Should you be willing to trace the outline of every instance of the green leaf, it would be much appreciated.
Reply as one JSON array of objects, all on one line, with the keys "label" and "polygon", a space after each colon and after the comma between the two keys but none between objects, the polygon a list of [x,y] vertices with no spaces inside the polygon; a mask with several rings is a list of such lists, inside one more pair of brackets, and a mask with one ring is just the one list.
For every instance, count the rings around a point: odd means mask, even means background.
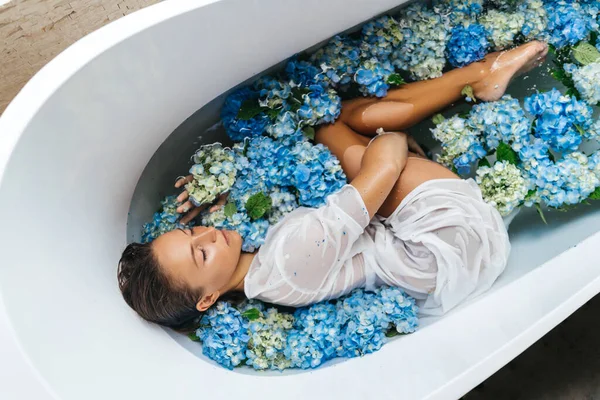
[{"label": "green leaf", "polygon": [[588,199],[593,200],[600,200],[600,187],[597,187],[588,197]]},{"label": "green leaf", "polygon": [[537,212],[544,223],[545,224],[547,225],[547,222],[540,204],[538,203],[536,203],[535,206]]},{"label": "green leaf", "polygon": [[251,308],[242,313],[242,316],[246,318],[251,321],[259,318],[261,314],[259,310],[255,308]]},{"label": "green leaf", "polygon": [[489,161],[486,157],[482,157],[484,158],[480,159],[478,166],[478,168],[485,167],[491,167],[491,165]]},{"label": "green leaf", "polygon": [[537,191],[534,189],[530,189],[526,195],[525,198],[525,200],[530,200],[535,195]]},{"label": "green leaf", "polygon": [[584,136],[586,133],[583,128],[579,125],[578,124],[574,124],[574,125],[576,129],[580,135]]},{"label": "green leaf", "polygon": [[281,112],[281,108],[277,109],[265,108],[265,112],[270,119],[273,120],[277,119]]},{"label": "green leaf", "polygon": [[388,75],[387,82],[388,84],[398,86],[402,85],[406,83],[404,79],[399,74],[395,73],[394,73],[389,76]]},{"label": "green leaf", "polygon": [[195,342],[200,342],[200,338],[197,336],[195,331],[189,333],[188,336],[189,339]]},{"label": "green leaf", "polygon": [[441,114],[437,114],[433,116],[432,121],[435,125],[437,125],[441,123],[445,120],[445,117]]},{"label": "green leaf", "polygon": [[549,151],[548,152],[548,156],[550,160],[550,161],[554,162],[556,161],[555,158],[554,154]]},{"label": "green leaf", "polygon": [[230,201],[224,208],[224,215],[227,217],[231,217],[237,212],[237,208],[235,204],[231,202]]},{"label": "green leaf", "polygon": [[503,142],[501,142],[498,147],[496,151],[496,156],[498,161],[506,161],[514,165],[518,165],[518,156],[516,152],[507,144]]},{"label": "green leaf", "polygon": [[241,106],[236,117],[240,120],[249,120],[260,114],[264,110],[259,104],[258,99],[249,99],[244,101]]},{"label": "green leaf", "polygon": [[314,140],[315,136],[315,131],[314,127],[310,126],[306,126],[308,127],[304,128],[303,133],[306,137],[312,140]]},{"label": "green leaf", "polygon": [[595,46],[598,41],[598,36],[599,36],[598,32],[594,31],[593,30],[590,34],[590,38],[589,43],[594,46]]},{"label": "green leaf", "polygon": [[395,329],[396,328],[392,328],[386,332],[385,335],[388,338],[390,338],[401,335],[402,334]]},{"label": "green leaf", "polygon": [[597,61],[600,57],[600,53],[595,46],[587,42],[581,42],[573,48],[572,54],[576,61],[583,65],[588,65],[593,63]]},{"label": "green leaf", "polygon": [[471,99],[473,103],[476,103],[477,102],[475,97],[473,88],[469,85],[466,85],[461,91],[461,95]]},{"label": "green leaf", "polygon": [[470,114],[470,112],[468,111],[463,111],[458,114],[458,118],[459,117],[463,119],[465,119],[469,118]]},{"label": "green leaf", "polygon": [[264,215],[271,209],[272,205],[272,201],[270,197],[266,195],[262,192],[252,195],[247,201],[245,205],[248,216],[253,220],[259,219]]}]

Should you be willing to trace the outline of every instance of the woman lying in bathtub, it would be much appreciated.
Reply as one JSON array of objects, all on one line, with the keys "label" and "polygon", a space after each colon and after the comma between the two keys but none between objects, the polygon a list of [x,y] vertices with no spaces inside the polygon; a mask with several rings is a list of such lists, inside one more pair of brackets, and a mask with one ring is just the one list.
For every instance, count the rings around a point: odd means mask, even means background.
[{"label": "woman lying in bathtub", "polygon": [[[479,100],[495,100],[502,96],[511,78],[540,64],[547,53],[546,44],[532,42],[507,52],[491,54],[482,61],[450,72],[437,79],[409,84],[393,90],[384,99],[362,98],[344,102],[341,115],[335,124],[319,127],[315,140],[325,145],[338,157],[350,183],[328,198],[327,204],[317,209],[297,208],[269,230],[265,244],[255,253],[241,252],[242,238],[236,232],[200,227],[166,233],[149,244],[129,244],[120,259],[118,275],[120,288],[127,303],[146,320],[177,329],[184,328],[219,299],[237,292],[270,303],[293,306],[301,306],[339,297],[358,287],[373,288],[382,285],[399,286],[420,301],[421,313],[433,315],[442,314],[466,299],[487,290],[505,268],[510,248],[507,233],[501,217],[495,209],[483,202],[480,192],[473,180],[462,180],[446,168],[423,157],[423,152],[409,136],[400,132],[461,98],[461,91],[468,83]],[[189,211],[182,221],[189,221],[199,213],[188,200],[177,211]],[[185,192],[178,197],[182,203],[188,198]],[[375,136],[379,127],[386,132]],[[175,186],[186,184],[183,178]]]}]

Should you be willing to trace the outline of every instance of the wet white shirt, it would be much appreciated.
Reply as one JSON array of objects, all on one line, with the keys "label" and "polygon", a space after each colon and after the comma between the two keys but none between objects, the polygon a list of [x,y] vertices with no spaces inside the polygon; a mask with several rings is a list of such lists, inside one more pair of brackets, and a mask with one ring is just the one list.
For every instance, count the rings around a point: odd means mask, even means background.
[{"label": "wet white shirt", "polygon": [[359,287],[370,289],[383,285],[400,287],[419,300],[422,314],[441,315],[467,298],[487,290],[504,269],[510,250],[506,229],[498,212],[482,200],[480,191],[473,180],[441,179],[425,182],[408,195],[388,219],[375,216],[371,221],[361,196],[353,186],[346,185],[337,193],[328,197],[327,204],[317,209],[301,207],[290,213],[269,230],[265,243],[256,254],[245,280],[246,297],[277,304],[297,307],[339,297]]}]

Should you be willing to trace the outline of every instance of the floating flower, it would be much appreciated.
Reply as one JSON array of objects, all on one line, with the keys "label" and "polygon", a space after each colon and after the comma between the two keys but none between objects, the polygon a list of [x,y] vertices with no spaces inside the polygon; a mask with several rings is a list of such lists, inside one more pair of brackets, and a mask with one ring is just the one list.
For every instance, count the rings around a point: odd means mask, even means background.
[{"label": "floating flower", "polygon": [[233,153],[230,149],[224,148],[218,143],[202,146],[192,157],[194,164],[189,171],[194,180],[184,186],[189,194],[189,199],[194,205],[199,206],[203,204],[213,202],[221,194],[228,191],[235,182],[236,172]]},{"label": "floating flower", "polygon": [[434,11],[448,19],[448,24],[453,26],[461,24],[468,24],[474,22],[480,16],[484,9],[484,0],[436,0],[433,2],[434,6]]},{"label": "floating flower", "polygon": [[575,87],[583,99],[590,105],[596,105],[600,103],[600,62],[596,62],[584,66],[578,67],[573,64],[568,64],[564,65],[565,71],[570,74],[573,80]]},{"label": "floating flower", "polygon": [[203,354],[215,361],[226,368],[231,369],[241,364],[246,357],[247,344],[250,338],[248,334],[248,321],[242,317],[241,312],[228,303],[221,301],[206,311],[200,321],[200,328],[197,329],[196,334],[202,343]]},{"label": "floating flower", "polygon": [[473,24],[466,26],[457,26],[453,28],[450,34],[450,39],[448,42],[446,52],[449,63],[456,67],[461,67],[484,58],[490,45],[486,37],[487,34],[485,28],[479,24]]},{"label": "floating flower", "polygon": [[281,313],[275,308],[270,308],[265,311],[260,313],[259,317],[250,321],[248,325],[249,336],[248,347],[246,351],[246,364],[258,370],[274,369],[278,370],[282,370],[292,367],[292,362],[283,354],[287,344],[288,331],[292,328],[294,318],[291,314]]},{"label": "floating flower", "polygon": [[183,229],[194,225],[192,224],[183,224],[179,222],[181,215],[176,210],[179,205],[176,199],[177,196],[169,196],[162,200],[160,210],[153,215],[152,222],[144,224],[142,230],[141,243],[147,243],[152,241],[161,235],[176,229]]},{"label": "floating flower", "polygon": [[226,131],[229,137],[235,141],[240,141],[247,137],[259,136],[263,133],[268,121],[268,117],[262,112],[248,119],[243,119],[238,116],[242,105],[250,101],[254,101],[258,102],[259,93],[247,87],[243,87],[231,93],[226,99],[221,112],[221,118]]},{"label": "floating flower", "polygon": [[442,71],[446,63],[445,54],[446,44],[449,37],[448,26],[444,24],[441,16],[420,3],[413,3],[401,12],[399,23],[402,30],[403,39],[399,47],[392,53],[391,58],[393,64],[396,68],[410,72],[412,79],[419,80],[434,78],[442,75]]},{"label": "floating flower", "polygon": [[382,60],[386,60],[392,52],[400,43],[403,38],[403,36],[397,21],[393,18],[389,16],[382,16],[363,25],[362,30],[362,42],[360,46],[362,57],[367,59],[374,58]]},{"label": "floating flower", "polygon": [[354,79],[360,86],[361,93],[366,96],[372,96],[383,97],[387,95],[387,92],[390,86],[387,82],[388,78],[394,73],[394,68],[390,61],[381,62],[375,58],[371,58],[361,63],[355,75]]},{"label": "floating flower", "polygon": [[523,13],[519,12],[507,12],[491,9],[488,12],[481,16],[478,22],[485,28],[488,33],[488,38],[495,50],[501,50],[506,48],[513,44],[516,35],[522,31],[525,23],[525,17]]},{"label": "floating flower", "polygon": [[554,89],[545,93],[535,94],[525,99],[525,110],[536,117],[534,135],[545,141],[554,150],[560,152],[569,151],[573,151],[577,149],[591,126],[592,109],[582,101],[578,101],[575,97],[567,96],[563,96],[558,90]]},{"label": "floating flower", "polygon": [[548,17],[546,9],[542,0],[524,0],[517,6],[518,11],[522,13],[524,17],[524,22],[521,33],[526,40],[537,39],[541,39],[546,40],[547,37]]},{"label": "floating flower", "polygon": [[483,136],[487,150],[492,150],[497,148],[500,142],[508,143],[517,153],[529,139],[529,135],[530,123],[520,105],[518,100],[514,99],[509,95],[505,95],[499,101],[482,103],[473,106],[468,119],[467,124],[471,127],[479,132]]},{"label": "floating flower", "polygon": [[523,203],[528,192],[529,186],[529,182],[522,174],[518,167],[505,161],[501,162],[497,162],[491,167],[480,167],[477,171],[476,181],[481,190],[484,201],[497,209],[502,216],[507,216],[517,207]]},{"label": "floating flower", "polygon": [[303,102],[297,112],[301,126],[311,125],[310,126],[326,123],[333,123],[338,117],[341,111],[341,100],[334,89],[327,89],[320,85],[310,85],[302,96]]},{"label": "floating flower", "polygon": [[432,131],[434,138],[442,143],[442,154],[438,157],[437,161],[448,167],[456,169],[459,174],[464,175],[468,174],[472,165],[487,154],[482,144],[481,139],[480,132],[472,128],[467,124],[466,120],[457,116],[440,122]]},{"label": "floating flower", "polygon": [[334,88],[344,89],[349,85],[353,78],[360,62],[360,54],[359,43],[345,36],[338,35],[333,38],[323,47],[315,52],[311,57],[311,62],[315,65],[320,67],[322,72],[319,79],[322,79]]},{"label": "floating flower", "polygon": [[569,45],[573,45],[584,39],[588,35],[591,30],[598,30],[598,24],[596,20],[596,15],[590,15],[582,6],[579,2],[559,0],[545,0],[545,6],[548,17],[548,25],[549,39],[550,43],[559,48]]}]

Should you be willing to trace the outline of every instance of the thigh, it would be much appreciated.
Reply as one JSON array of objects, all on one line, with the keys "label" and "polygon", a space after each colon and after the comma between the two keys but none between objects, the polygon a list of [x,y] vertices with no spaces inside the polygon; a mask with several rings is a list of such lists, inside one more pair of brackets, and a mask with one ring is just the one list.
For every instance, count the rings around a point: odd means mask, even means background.
[{"label": "thigh", "polygon": [[[340,160],[343,170],[350,181],[359,173],[362,157],[369,142],[370,138],[357,134],[344,123],[339,121],[334,124],[323,126],[318,129],[315,138],[317,142],[327,146],[334,155]],[[404,170],[392,191],[377,213],[384,217],[389,216],[399,205],[406,196],[422,183],[436,179],[460,179],[456,175],[446,168],[439,164],[410,153]]]}]

